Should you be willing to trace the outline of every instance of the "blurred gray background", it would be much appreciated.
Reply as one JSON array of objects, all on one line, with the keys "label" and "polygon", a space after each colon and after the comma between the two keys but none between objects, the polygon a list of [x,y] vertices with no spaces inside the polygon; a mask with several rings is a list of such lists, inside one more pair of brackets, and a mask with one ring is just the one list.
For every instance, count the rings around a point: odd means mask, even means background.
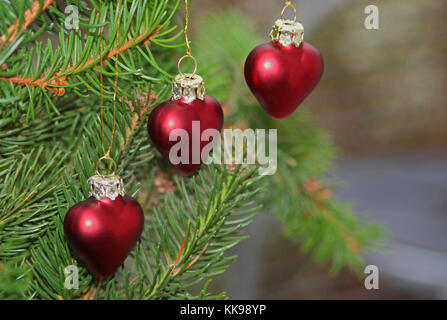
[{"label": "blurred gray background", "polygon": [[[311,111],[321,126],[331,133],[340,149],[337,165],[330,175],[345,182],[345,188],[337,192],[339,197],[355,201],[357,211],[370,213],[374,220],[384,221],[391,235],[388,253],[368,255],[366,263],[377,265],[380,271],[380,290],[364,290],[362,279],[345,270],[335,277],[328,275],[326,267],[314,264],[309,257],[300,254],[299,247],[281,235],[281,226],[267,214],[258,216],[248,230],[250,238],[232,251],[240,257],[214,285],[229,292],[232,299],[358,299],[447,298],[447,66],[447,37],[445,30],[447,23],[447,2],[436,0],[383,0],[379,1],[349,0],[297,0],[298,20],[305,25],[306,39],[321,50],[325,59],[326,71],[321,83],[301,107]],[[210,14],[210,10],[230,7],[237,8],[255,22],[260,34],[264,34],[266,41],[272,24],[278,17],[285,1],[259,0],[194,0],[194,15]],[[365,7],[371,4],[378,5],[380,12],[380,30],[368,30],[364,29]]]}]

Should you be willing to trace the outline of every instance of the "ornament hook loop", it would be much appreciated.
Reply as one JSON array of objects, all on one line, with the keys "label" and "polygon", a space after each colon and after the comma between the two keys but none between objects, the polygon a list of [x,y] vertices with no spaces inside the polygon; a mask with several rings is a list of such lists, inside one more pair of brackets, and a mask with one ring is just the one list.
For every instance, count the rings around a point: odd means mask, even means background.
[{"label": "ornament hook loop", "polygon": [[115,175],[115,174],[117,170],[117,165],[115,161],[108,155],[105,155],[98,159],[98,160],[95,167],[96,174],[102,176],[102,175],[99,171],[99,167],[100,163],[104,160],[108,160],[112,163],[113,167],[113,170],[111,174],[109,175]]},{"label": "ornament hook loop", "polygon": [[183,76],[184,74],[181,70],[181,66],[183,61],[185,58],[189,58],[193,60],[195,65],[194,69],[193,74],[196,74],[198,65],[197,61],[195,57],[189,54],[187,55],[185,55],[179,59],[178,64],[178,68],[179,74]]},{"label": "ornament hook loop", "polygon": [[294,12],[294,16],[293,21],[296,22],[297,16],[297,10],[295,6],[289,1],[287,1],[281,12],[281,19],[284,20],[284,14],[287,8],[292,8]]}]

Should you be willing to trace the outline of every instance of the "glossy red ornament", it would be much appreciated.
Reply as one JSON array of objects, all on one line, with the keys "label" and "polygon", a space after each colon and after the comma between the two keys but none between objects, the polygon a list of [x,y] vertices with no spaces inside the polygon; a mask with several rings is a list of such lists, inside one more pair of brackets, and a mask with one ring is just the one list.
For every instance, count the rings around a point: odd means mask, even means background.
[{"label": "glossy red ornament", "polygon": [[75,252],[85,263],[90,270],[96,275],[105,277],[114,273],[123,262],[134,247],[142,232],[144,219],[142,210],[138,202],[131,197],[118,195],[113,201],[106,196],[99,200],[92,197],[87,200],[74,205],[67,214],[64,221],[64,232],[67,240],[71,247]]},{"label": "glossy red ornament", "polygon": [[277,41],[273,41],[256,47],[249,55],[245,63],[245,78],[249,87],[267,113],[274,118],[279,119],[284,119],[294,112],[304,99],[308,96],[318,83],[322,76],[323,72],[323,60],[319,51],[315,47],[303,41],[298,47],[292,44],[284,45]]},{"label": "glossy red ornament", "polygon": [[[176,100],[172,99],[162,103],[155,108],[150,114],[148,122],[148,133],[153,143],[165,159],[169,161],[176,171],[184,175],[189,175],[195,173],[199,168],[202,162],[200,155],[204,146],[210,141],[200,141],[200,150],[193,150],[193,121],[200,121],[200,138],[203,132],[207,129],[214,129],[221,131],[223,124],[223,111],[218,101],[211,96],[205,94],[204,100],[196,99],[188,103],[182,98]],[[189,141],[189,159],[188,163],[173,164],[170,160],[169,153],[171,149],[178,141],[170,141],[169,136],[174,129],[183,129],[188,133]],[[195,162],[192,157],[196,157]]]}]

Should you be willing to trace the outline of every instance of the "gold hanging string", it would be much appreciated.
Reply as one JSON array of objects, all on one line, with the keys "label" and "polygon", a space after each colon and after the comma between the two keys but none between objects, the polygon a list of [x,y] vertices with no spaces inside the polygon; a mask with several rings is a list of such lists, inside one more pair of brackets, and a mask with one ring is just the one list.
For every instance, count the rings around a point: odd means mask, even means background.
[{"label": "gold hanging string", "polygon": [[[104,155],[105,153],[105,149],[103,143],[104,132],[103,123],[103,57],[102,59],[103,51],[102,45],[103,35],[103,29],[101,26],[100,32],[100,36],[99,40],[100,42],[99,46],[100,56],[100,72],[99,76],[100,80],[100,106],[101,128],[101,145]],[[101,24],[102,16],[102,1],[100,0],[99,3],[99,12],[100,22]]]},{"label": "gold hanging string", "polygon": [[292,8],[294,12],[294,17],[293,21],[296,22],[297,15],[297,11],[295,6],[292,3],[292,1],[285,1],[285,5],[282,10],[281,13],[281,19],[285,20],[284,19],[284,14],[287,8]]},{"label": "gold hanging string", "polygon": [[189,30],[189,15],[188,0],[185,0],[185,27],[184,31],[185,35],[186,47],[187,56],[192,56],[191,53],[191,48],[189,42],[188,34]]},{"label": "gold hanging string", "polygon": [[[107,152],[104,145],[104,117],[103,94],[103,60],[102,53],[103,49],[102,45],[103,35],[103,28],[101,28],[100,33],[100,43],[99,47],[100,53],[100,107],[101,129],[101,147],[104,155],[100,158],[98,160],[96,164],[96,171],[99,175],[99,164],[104,160],[110,160],[114,168],[112,175],[114,174],[117,168],[116,162],[110,157],[110,153],[113,145],[114,136],[116,127],[116,107],[117,89],[119,73],[118,58],[119,60],[119,51],[116,55],[115,60],[115,77],[114,84],[113,107],[113,117],[112,130],[109,147],[108,146]],[[122,0],[120,0],[119,4],[118,13],[118,17],[116,37],[116,47],[119,48],[120,42],[120,35],[119,33],[121,21],[122,5]],[[102,1],[100,0],[99,3],[99,15],[101,20],[102,14]]]},{"label": "gold hanging string", "polygon": [[192,56],[192,51],[190,46],[189,37],[189,9],[188,0],[185,0],[185,26],[184,31],[185,37],[186,55],[185,55],[179,59],[178,64],[178,68],[179,74],[183,75],[183,73],[181,70],[181,66],[184,59],[188,58],[192,59],[195,65],[194,69],[193,74],[195,74],[197,70],[197,62],[194,56]]}]

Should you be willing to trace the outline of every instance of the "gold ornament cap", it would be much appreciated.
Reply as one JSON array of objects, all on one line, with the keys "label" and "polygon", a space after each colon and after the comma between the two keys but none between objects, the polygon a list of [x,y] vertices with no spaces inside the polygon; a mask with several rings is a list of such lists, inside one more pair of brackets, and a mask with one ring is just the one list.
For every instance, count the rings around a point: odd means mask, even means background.
[{"label": "gold ornament cap", "polygon": [[[188,54],[179,59],[178,66],[179,74],[175,76],[172,85],[172,99],[177,100],[182,98],[185,102],[189,103],[197,99],[204,100],[205,96],[205,83],[202,78],[202,77],[196,74],[197,68],[197,61],[193,56]],[[185,58],[189,58],[193,60],[195,64],[195,67],[193,73],[183,73],[181,70],[181,64]]]},{"label": "gold ornament cap", "polygon": [[88,179],[88,184],[89,182],[91,188],[90,191],[90,196],[94,196],[97,200],[101,200],[103,197],[107,197],[112,200],[115,200],[119,195],[124,196],[125,192],[122,178],[114,174],[108,175],[104,175],[96,174]]},{"label": "gold ornament cap", "polygon": [[294,20],[278,19],[273,26],[272,30],[270,34],[272,41],[279,42],[281,45],[286,46],[292,44],[297,47],[299,47],[303,41],[304,35],[304,28],[302,24]]},{"label": "gold ornament cap", "polygon": [[174,79],[172,86],[172,96],[173,100],[177,100],[182,98],[189,103],[197,99],[204,100],[205,94],[205,84],[202,78],[198,75],[194,73],[187,73],[183,74],[178,74]]}]

